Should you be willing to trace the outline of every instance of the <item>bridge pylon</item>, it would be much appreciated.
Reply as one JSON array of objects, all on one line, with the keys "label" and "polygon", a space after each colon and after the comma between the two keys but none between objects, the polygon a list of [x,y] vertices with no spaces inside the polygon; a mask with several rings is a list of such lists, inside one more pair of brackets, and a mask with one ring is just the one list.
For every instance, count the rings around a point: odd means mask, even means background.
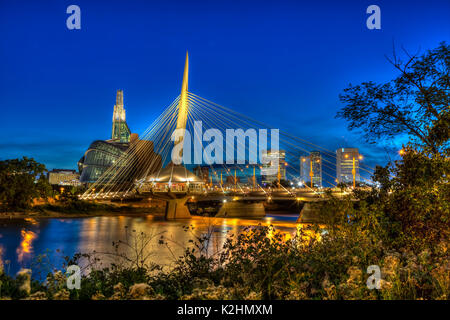
[{"label": "bridge pylon", "polygon": [[186,205],[186,201],[190,198],[186,196],[186,197],[167,200],[166,199],[165,219],[167,220],[180,219],[187,219],[191,218],[190,212],[189,211]]}]

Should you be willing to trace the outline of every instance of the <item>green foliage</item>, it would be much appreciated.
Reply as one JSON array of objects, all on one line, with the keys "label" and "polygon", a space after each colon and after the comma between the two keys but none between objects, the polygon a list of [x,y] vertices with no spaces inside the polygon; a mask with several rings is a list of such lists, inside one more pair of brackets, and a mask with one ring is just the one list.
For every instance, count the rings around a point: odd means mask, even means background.
[{"label": "green foliage", "polygon": [[94,202],[90,201],[81,200],[76,197],[63,197],[59,203],[55,204],[46,204],[35,207],[39,210],[43,212],[49,211],[53,212],[57,212],[71,214],[88,214],[98,212],[150,212],[157,209],[151,208],[146,208],[144,209],[131,206],[118,206],[113,204],[101,203]]},{"label": "green foliage", "polygon": [[0,161],[0,202],[4,210],[23,210],[30,207],[33,199],[34,199],[48,195],[50,188],[44,176],[46,170],[44,165],[37,162],[33,159],[23,157],[23,159],[15,159]]},{"label": "green foliage", "polygon": [[422,56],[406,54],[407,58],[406,62],[400,60],[394,52],[393,58],[389,60],[396,70],[400,73],[398,77],[387,83],[381,84],[376,84],[372,82],[365,82],[360,85],[354,86],[350,85],[339,98],[346,105],[336,116],[349,121],[349,129],[360,129],[369,142],[377,142],[379,138],[392,137],[403,134],[407,134],[414,145],[429,153],[438,153],[449,147],[450,127],[450,78],[449,74],[450,66],[450,46],[442,42],[438,47],[427,52]]},{"label": "green foliage", "polygon": [[413,248],[422,250],[434,246],[442,240],[450,238],[450,230],[449,226],[450,218],[450,186],[448,182],[448,174],[450,170],[450,163],[449,159],[438,154],[431,157],[408,146],[404,150],[403,159],[383,168],[378,167],[373,177],[380,185],[379,189],[374,188],[370,193],[361,193],[356,195],[365,202],[372,203],[376,210],[382,213],[387,225],[385,229],[389,232],[389,240],[393,246]]},{"label": "green foliage", "polygon": [[[81,289],[68,291],[65,285],[67,277],[60,271],[49,273],[45,284],[33,285],[30,293],[23,293],[23,279],[10,277],[0,274],[3,285],[0,297],[56,299],[353,299],[449,299],[450,289],[448,240],[444,239],[430,249],[415,250],[406,246],[395,248],[386,239],[385,229],[390,224],[383,224],[380,213],[370,214],[374,208],[365,204],[345,205],[340,201],[341,216],[326,231],[317,227],[301,227],[294,237],[289,237],[270,226],[249,227],[237,235],[230,235],[219,254],[210,254],[205,251],[204,240],[199,237],[176,262],[172,268],[167,269],[145,262],[146,257],[141,255],[149,243],[140,241],[142,235],[132,232],[131,237],[120,245],[114,244],[116,250],[126,242],[131,246],[128,254],[123,255],[122,251],[115,251],[105,254],[113,258],[113,263],[104,268],[105,253],[78,254],[66,261],[66,265],[76,264],[86,266],[90,271],[82,276]],[[383,277],[381,290],[369,290],[366,285],[368,266],[375,264],[381,267]],[[158,234],[145,238],[156,240],[163,246]]]},{"label": "green foliage", "polygon": [[21,290],[20,289],[21,283],[21,279],[19,278],[14,278],[0,271],[0,297],[8,297],[12,299],[18,299],[26,297],[26,293]]},{"label": "green foliage", "polygon": [[104,211],[116,211],[118,210],[117,206],[110,205],[81,200],[77,199],[71,199],[65,198],[62,202],[58,204],[46,204],[39,207],[42,210],[46,210],[55,212],[70,213],[83,213],[88,214],[93,212]]}]

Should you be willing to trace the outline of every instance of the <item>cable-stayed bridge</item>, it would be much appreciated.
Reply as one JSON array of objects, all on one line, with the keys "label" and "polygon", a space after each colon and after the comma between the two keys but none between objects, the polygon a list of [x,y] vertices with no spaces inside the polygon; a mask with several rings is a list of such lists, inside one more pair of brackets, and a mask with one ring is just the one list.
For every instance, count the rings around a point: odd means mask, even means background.
[{"label": "cable-stayed bridge", "polygon": [[[299,179],[300,167],[291,164],[298,161],[301,154],[309,153],[313,150],[320,151],[321,179],[329,185],[332,193],[336,196],[342,196],[347,193],[336,187],[338,179],[333,173],[336,169],[336,153],[310,142],[277,129],[277,147],[275,172],[267,173],[270,162],[262,163],[250,158],[255,152],[255,143],[260,149],[256,151],[261,157],[261,151],[267,155],[269,152],[267,135],[262,138],[261,133],[273,132],[272,127],[188,91],[188,54],[186,54],[181,93],[146,130],[138,139],[133,139],[127,151],[95,181],[80,198],[90,200],[124,199],[139,197],[151,197],[167,201],[166,218],[186,218],[191,215],[186,204],[187,200],[196,202],[209,201],[221,204],[217,216],[264,215],[263,202],[278,201],[293,201],[299,203],[305,203],[326,200],[324,190],[313,185],[314,171],[312,157],[310,163],[310,182]],[[223,139],[231,129],[237,129],[246,134],[243,139],[233,139],[232,150],[223,151]],[[373,168],[364,165],[359,159],[352,158],[353,187],[356,187],[356,164],[363,173],[360,177],[370,184],[370,180],[363,177],[364,173],[372,174]],[[207,179],[200,177],[188,169],[200,164],[209,167]],[[229,152],[238,155],[235,162],[228,161]],[[245,155],[249,155],[249,159],[239,158],[239,150]],[[194,155],[190,147],[192,137],[194,143]],[[262,181],[261,177],[265,173],[267,177],[270,181]],[[183,161],[177,165],[173,155]],[[261,140],[265,139],[265,146],[261,149]],[[274,139],[272,135],[269,140],[273,147]],[[260,135],[251,135],[259,131]],[[230,147],[227,139],[226,147]]]}]

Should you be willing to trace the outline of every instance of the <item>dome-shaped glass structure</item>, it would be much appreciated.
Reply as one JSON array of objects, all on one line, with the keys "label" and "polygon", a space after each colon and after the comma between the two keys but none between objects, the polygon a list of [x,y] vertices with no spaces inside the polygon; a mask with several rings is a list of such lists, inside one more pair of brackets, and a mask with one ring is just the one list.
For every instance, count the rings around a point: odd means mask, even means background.
[{"label": "dome-shaped glass structure", "polygon": [[118,159],[125,153],[128,148],[128,143],[117,143],[99,140],[93,142],[78,163],[79,170],[81,174],[80,178],[80,182],[85,183],[92,183],[98,180],[108,168],[115,164]]}]

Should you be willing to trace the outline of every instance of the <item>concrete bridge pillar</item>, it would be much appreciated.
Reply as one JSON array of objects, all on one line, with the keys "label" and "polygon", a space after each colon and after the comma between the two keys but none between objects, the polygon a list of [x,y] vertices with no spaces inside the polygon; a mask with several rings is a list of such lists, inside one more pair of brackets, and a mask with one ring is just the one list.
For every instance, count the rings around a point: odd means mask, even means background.
[{"label": "concrete bridge pillar", "polygon": [[182,197],[184,198],[179,198],[171,199],[166,201],[165,218],[166,220],[181,219],[187,219],[191,218],[191,217],[190,213],[186,204],[188,197]]},{"label": "concrete bridge pillar", "polygon": [[263,202],[248,203],[236,201],[231,201],[233,202],[228,202],[224,203],[218,212],[216,217],[225,217],[229,218],[240,217],[265,217],[265,210]]},{"label": "concrete bridge pillar", "polygon": [[310,202],[305,202],[297,220],[297,223],[309,223],[318,222],[319,218],[319,210],[313,206]]}]

